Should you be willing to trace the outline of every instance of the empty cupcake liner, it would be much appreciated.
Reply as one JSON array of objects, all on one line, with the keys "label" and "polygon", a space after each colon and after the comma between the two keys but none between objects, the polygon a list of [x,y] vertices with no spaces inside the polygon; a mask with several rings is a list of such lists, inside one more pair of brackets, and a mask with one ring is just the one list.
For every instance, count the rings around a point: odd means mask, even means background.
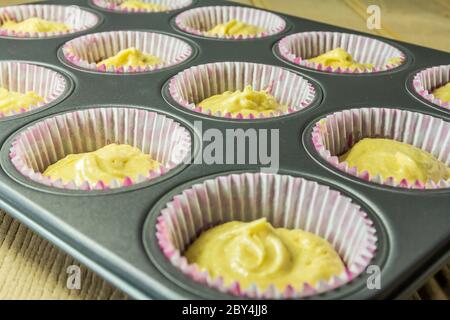
[{"label": "empty cupcake liner", "polygon": [[[304,67],[322,71],[337,73],[370,73],[384,71],[393,69],[404,63],[405,59],[404,53],[390,44],[371,38],[354,34],[334,32],[303,32],[290,35],[282,39],[278,44],[278,49],[282,58],[293,63]],[[370,63],[374,65],[373,69],[367,68],[361,69],[339,68],[328,67],[319,63],[311,62],[308,59],[318,56],[326,52],[337,48],[341,48],[351,54],[354,60],[360,63]],[[390,58],[400,58],[400,62],[393,64],[386,63]]]},{"label": "empty cupcake liner", "polygon": [[[290,298],[311,296],[336,288],[352,280],[365,270],[374,256],[377,248],[377,237],[373,222],[361,208],[348,197],[324,185],[301,178],[286,175],[255,173],[243,173],[216,177],[194,185],[175,196],[161,211],[157,220],[156,235],[161,250],[170,262],[183,273],[198,282],[229,294],[254,298]],[[300,229],[314,233],[330,242],[340,256],[346,267],[344,272],[329,279],[323,279],[315,285],[304,283],[294,283],[281,292],[273,285],[264,291],[260,291],[255,284],[245,288],[237,282],[225,286],[222,277],[212,278],[207,271],[203,271],[195,264],[190,264],[183,254],[191,243],[204,231],[211,227],[234,220],[243,221],[252,221],[263,217],[275,227],[282,227],[292,229]]]},{"label": "empty cupcake liner", "polygon": [[122,12],[127,13],[134,13],[157,12],[165,12],[180,9],[188,6],[192,4],[192,0],[141,0],[142,2],[155,4],[163,7],[168,9],[162,10],[154,11],[146,9],[134,9],[124,8],[120,6],[125,0],[92,0],[93,4],[101,8],[109,10]]},{"label": "empty cupcake liner", "polygon": [[378,138],[388,138],[412,145],[430,153],[448,166],[450,165],[450,123],[434,117],[414,112],[396,109],[378,108],[362,108],[342,111],[327,116],[316,123],[312,132],[312,141],[317,153],[330,164],[339,170],[367,181],[402,188],[429,189],[450,188],[450,179],[437,182],[431,180],[424,183],[420,181],[411,182],[405,179],[396,182],[393,177],[372,176],[366,171],[361,171],[356,167],[349,167],[348,162],[339,162],[339,156],[345,153],[357,142],[365,137]]},{"label": "empty cupcake liner", "polygon": [[[232,6],[210,6],[191,9],[181,13],[176,17],[175,22],[176,26],[183,31],[194,35],[217,38],[228,39],[242,39],[261,38],[277,34],[283,31],[286,27],[286,23],[284,19],[277,15],[269,12],[257,9],[244,7]],[[210,35],[206,32],[219,24],[226,23],[233,19],[249,24],[257,26],[265,30],[265,31],[255,35],[229,35],[225,36],[217,35]]]},{"label": "empty cupcake liner", "polygon": [[[49,5],[29,5],[11,6],[0,8],[0,36],[27,38],[45,38],[65,35],[87,30],[92,28],[98,24],[99,20],[98,16],[77,6]],[[69,31],[47,32],[17,32],[12,30],[2,29],[1,25],[5,22],[10,20],[18,22],[35,17],[40,18],[45,20],[64,23],[71,27]]]},{"label": "empty cupcake liner", "polygon": [[[12,163],[21,174],[36,182],[47,186],[66,189],[95,190],[111,189],[128,186],[153,179],[163,175],[183,162],[190,155],[191,145],[191,137],[188,130],[179,123],[161,114],[151,111],[129,108],[95,108],[66,113],[42,120],[28,127],[17,134],[13,139],[9,154]],[[74,181],[66,183],[60,179],[54,180],[42,174],[48,166],[70,154],[74,154],[94,151],[110,143],[128,144],[139,149],[161,163],[160,167],[151,171],[145,176],[139,176],[134,180],[127,176],[123,181],[113,180],[108,184],[102,181],[92,184],[87,181],[77,186]]]},{"label": "empty cupcake liner", "polygon": [[[100,72],[122,73],[127,72],[145,72],[169,67],[181,63],[189,58],[192,54],[193,50],[191,46],[184,41],[174,37],[160,33],[139,31],[112,31],[85,35],[71,40],[64,44],[62,51],[66,60],[79,67]],[[115,55],[120,51],[132,47],[160,58],[165,62],[156,65],[141,67],[130,67],[126,68],[122,67],[107,67],[104,65],[97,66],[98,62]]]},{"label": "empty cupcake liner", "polygon": [[450,81],[450,65],[442,65],[440,66],[435,66],[421,71],[414,76],[413,81],[413,86],[416,93],[421,96],[425,99],[436,105],[444,108],[450,111],[450,102],[446,102],[441,100],[433,95],[432,91],[437,88],[444,85]]},{"label": "empty cupcake liner", "polygon": [[[181,72],[172,78],[169,82],[169,93],[174,100],[182,106],[193,111],[213,116],[228,118],[247,119],[274,117],[289,113],[297,112],[311,105],[314,100],[316,93],[314,86],[307,80],[301,76],[295,73],[280,67],[261,64],[242,62],[221,62],[201,65],[192,67]],[[230,91],[243,90],[246,85],[251,85],[254,90],[266,90],[274,97],[279,104],[288,106],[287,112],[282,111],[269,115],[261,113],[245,116],[241,114],[222,113],[219,111],[214,114],[209,109],[205,110],[197,105],[203,100],[214,95],[220,94],[226,91]]]},{"label": "empty cupcake liner", "polygon": [[45,100],[27,108],[23,108],[18,111],[4,112],[0,109],[0,118],[17,115],[46,106],[62,96],[65,91],[68,84],[64,76],[55,71],[45,67],[37,65],[15,61],[0,61],[0,87],[8,90],[18,92],[24,94],[30,91],[34,92]]}]

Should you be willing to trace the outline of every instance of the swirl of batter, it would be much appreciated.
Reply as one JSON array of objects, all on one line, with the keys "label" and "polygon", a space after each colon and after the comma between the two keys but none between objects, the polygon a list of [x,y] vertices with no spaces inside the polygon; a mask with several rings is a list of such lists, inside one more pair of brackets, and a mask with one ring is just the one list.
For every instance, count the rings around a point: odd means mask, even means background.
[{"label": "swirl of batter", "polygon": [[385,179],[393,176],[398,184],[403,178],[412,183],[417,180],[425,183],[429,180],[436,182],[450,178],[450,169],[446,165],[431,154],[423,150],[412,145],[389,139],[375,138],[364,138],[358,142],[346,153],[339,158],[341,162],[346,161],[350,167],[356,167],[359,172],[368,171],[373,177],[379,174]]},{"label": "swirl of batter", "polygon": [[326,280],[335,275],[339,275],[344,269],[344,265],[338,254],[327,241],[314,234],[298,229],[274,228],[263,218],[248,223],[235,221],[229,222],[210,229],[203,233],[188,249],[185,254],[190,263],[195,263],[203,270],[207,270],[212,277],[222,277],[227,286],[237,280],[243,288],[248,288],[251,284],[256,284],[260,290],[264,290],[272,284],[281,291],[285,290],[288,285],[300,289],[304,282],[315,284],[320,280]]},{"label": "swirl of batter", "polygon": [[245,36],[256,35],[265,31],[264,29],[254,25],[249,24],[233,19],[225,23],[219,24],[215,26],[207,32],[207,35],[212,35],[227,36],[238,35]]},{"label": "swirl of batter", "polygon": [[142,153],[138,148],[123,144],[110,144],[95,151],[76,154],[71,154],[51,165],[44,171],[43,175],[51,177],[54,180],[61,179],[65,184],[73,180],[77,186],[87,181],[91,184],[95,184],[102,181],[108,184],[113,180],[123,181],[127,177],[135,179],[140,175],[147,176],[150,170],[158,168],[161,165],[155,160],[151,159],[150,155]]}]

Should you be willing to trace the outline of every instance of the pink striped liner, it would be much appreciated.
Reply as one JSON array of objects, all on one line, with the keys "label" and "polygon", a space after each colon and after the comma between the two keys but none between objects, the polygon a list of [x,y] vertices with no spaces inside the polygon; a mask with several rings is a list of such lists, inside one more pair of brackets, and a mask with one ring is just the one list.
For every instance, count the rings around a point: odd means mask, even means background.
[{"label": "pink striped liner", "polygon": [[435,97],[432,92],[433,90],[450,82],[450,65],[442,65],[428,68],[421,71],[416,74],[413,79],[413,87],[416,93],[425,99],[436,105],[450,111],[450,102],[443,101]]},{"label": "pink striped liner", "polygon": [[[103,107],[70,112],[47,118],[28,127],[16,134],[10,149],[10,158],[12,163],[20,173],[31,180],[44,185],[57,188],[87,190],[106,190],[129,186],[160,177],[179,165],[190,155],[191,145],[191,137],[188,130],[179,123],[159,113],[140,109],[131,108]],[[42,174],[48,166],[70,154],[74,154],[94,151],[111,143],[128,144],[138,148],[162,164],[159,168],[149,171],[146,176],[139,176],[134,180],[127,176],[123,181],[113,180],[109,185],[102,181],[92,184],[87,181],[77,186],[74,181],[66,183],[59,179],[54,180]]]},{"label": "pink striped liner", "polygon": [[155,11],[144,9],[133,9],[123,8],[119,6],[126,0],[92,0],[93,4],[101,8],[113,11],[121,12],[126,13],[138,13],[161,12],[166,12],[180,9],[192,5],[192,0],[141,0],[142,2],[155,4],[168,8],[167,10]]},{"label": "pink striped liner", "polygon": [[[157,220],[156,235],[160,248],[169,261],[184,274],[196,281],[207,286],[232,295],[254,298],[278,299],[307,297],[335,289],[349,282],[363,272],[375,255],[377,247],[377,237],[373,222],[362,209],[348,197],[324,185],[301,178],[286,175],[255,173],[245,173],[220,176],[194,185],[175,196],[161,211]],[[190,264],[182,254],[201,232],[213,226],[234,220],[243,221],[252,221],[263,217],[275,227],[294,228],[306,230],[320,236],[330,242],[339,254],[346,266],[346,271],[329,279],[323,279],[315,285],[307,283],[294,283],[281,292],[273,285],[263,292],[254,284],[244,289],[237,281],[225,286],[222,277],[213,278],[205,271],[200,270],[196,264]]]},{"label": "pink striped liner", "polygon": [[[280,54],[283,59],[293,63],[304,67],[321,71],[336,73],[371,73],[390,70],[404,63],[405,59],[404,53],[390,44],[371,38],[354,34],[334,32],[303,32],[294,34],[287,36],[280,40],[277,46]],[[374,65],[373,69],[366,68],[362,69],[339,68],[328,67],[319,63],[311,62],[308,59],[318,56],[326,52],[337,48],[341,48],[351,54],[354,60],[360,63],[370,63]],[[387,62],[390,58],[400,58],[400,63],[390,64]]]},{"label": "pink striped liner", "polygon": [[[159,33],[139,31],[111,31],[86,35],[76,38],[65,43],[62,50],[66,60],[78,67],[99,72],[114,73],[134,73],[145,72],[167,68],[181,63],[188,59],[192,54],[193,50],[191,46],[178,38]],[[115,55],[120,51],[132,47],[160,58],[165,62],[156,65],[141,67],[118,68],[114,67],[106,67],[105,65],[97,66],[98,62]]]},{"label": "pink striped liner", "polygon": [[[257,38],[262,38],[277,34],[283,31],[286,27],[286,23],[284,19],[277,15],[269,12],[257,9],[237,6],[211,6],[207,7],[201,7],[188,10],[181,13],[175,19],[176,26],[181,30],[188,33],[200,36],[216,38],[238,40]],[[219,24],[225,23],[233,19],[249,24],[257,26],[267,31],[254,35],[234,35],[228,36],[210,35],[206,32]]]},{"label": "pink striped liner", "polygon": [[45,100],[35,105],[16,111],[5,113],[0,110],[0,118],[12,116],[25,113],[46,106],[62,96],[65,91],[68,84],[65,78],[59,73],[51,69],[42,66],[29,63],[14,61],[0,61],[0,88],[4,88],[10,91],[14,91],[24,94],[30,91],[34,92],[43,98]]},{"label": "pink striped liner", "polygon": [[[74,6],[32,4],[32,5],[9,6],[0,8],[0,36],[24,38],[45,38],[63,36],[74,33],[88,30],[95,27],[99,22],[98,16],[91,12],[83,9],[82,7]],[[26,32],[16,32],[12,30],[2,29],[1,25],[6,21],[9,20],[20,22],[33,17],[44,19],[50,21],[64,23],[71,27],[69,31],[47,32],[36,32],[32,33]]]},{"label": "pink striped liner", "polygon": [[357,142],[365,137],[391,139],[412,145],[430,153],[448,166],[450,165],[450,123],[438,118],[414,112],[397,109],[379,108],[363,108],[346,110],[329,115],[317,122],[313,129],[312,140],[317,153],[331,165],[341,171],[364,180],[380,184],[402,188],[431,189],[450,188],[450,179],[436,182],[431,180],[424,183],[420,181],[409,181],[405,179],[397,181],[392,177],[372,176],[366,171],[361,171],[354,167],[349,167],[348,162],[339,162],[339,156],[345,153]]},{"label": "pink striped liner", "polygon": [[[179,105],[192,111],[218,117],[241,119],[260,119],[270,117],[275,117],[300,111],[310,106],[316,96],[315,88],[309,81],[298,74],[280,67],[246,62],[218,62],[191,67],[179,73],[169,81],[169,92],[171,96]],[[273,95],[279,104],[288,106],[288,110],[266,115],[262,113],[245,116],[241,114],[221,113],[212,114],[211,110],[204,110],[197,104],[207,98],[228,91],[243,90],[246,85],[251,85],[254,90],[266,90]]]}]

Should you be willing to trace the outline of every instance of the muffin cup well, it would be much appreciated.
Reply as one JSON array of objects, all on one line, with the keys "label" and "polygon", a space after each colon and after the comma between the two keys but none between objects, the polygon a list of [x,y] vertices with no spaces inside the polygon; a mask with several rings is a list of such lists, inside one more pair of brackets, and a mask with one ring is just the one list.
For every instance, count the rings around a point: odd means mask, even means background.
[{"label": "muffin cup well", "polygon": [[14,111],[5,113],[0,110],[0,118],[21,114],[47,105],[53,102],[57,99],[61,97],[67,88],[68,84],[64,76],[53,70],[42,66],[29,63],[14,61],[0,61],[0,88],[4,88],[10,91],[18,92],[24,94],[30,91],[34,92],[45,100],[27,108],[23,108],[18,111]]},{"label": "muffin cup well", "polygon": [[384,138],[391,139],[412,145],[430,153],[448,166],[450,165],[450,123],[434,117],[414,112],[396,109],[378,108],[363,108],[346,110],[329,115],[317,122],[313,128],[312,135],[312,142],[318,154],[330,164],[339,170],[367,181],[385,185],[403,188],[428,189],[450,188],[450,179],[437,182],[431,180],[424,183],[420,181],[411,182],[405,179],[398,182],[392,177],[372,176],[366,171],[361,171],[354,167],[349,167],[348,162],[339,162],[339,157],[351,148],[355,143],[364,138]]},{"label": "muffin cup well", "polygon": [[[353,34],[334,32],[303,32],[290,35],[280,40],[278,44],[278,50],[282,58],[297,65],[316,70],[335,73],[371,73],[390,70],[404,63],[405,59],[405,54],[393,46],[389,44],[379,40],[359,35]],[[311,62],[308,59],[316,57],[326,52],[337,48],[341,48],[351,54],[354,60],[360,63],[370,63],[374,65],[374,68],[353,69],[347,68],[334,68],[330,66],[325,66],[319,63]],[[392,58],[400,58],[400,63],[388,64],[387,61]]]},{"label": "muffin cup well", "polygon": [[[13,165],[21,174],[38,183],[57,188],[87,190],[100,190],[124,187],[159,177],[182,163],[190,155],[191,145],[191,137],[189,131],[179,123],[157,112],[131,108],[96,108],[66,113],[42,120],[26,128],[17,134],[12,141],[9,155]],[[65,184],[61,179],[54,180],[41,174],[47,167],[68,155],[94,151],[110,143],[128,144],[138,148],[144,153],[149,154],[151,158],[161,163],[160,167],[151,171],[145,176],[139,176],[134,180],[128,176],[122,181],[114,180],[107,184],[101,181],[93,185],[87,181],[79,185],[72,181]]]},{"label": "muffin cup well", "polygon": [[[129,73],[144,72],[166,68],[183,62],[191,56],[193,51],[192,47],[187,43],[175,37],[159,33],[140,31],[112,31],[85,35],[69,41],[63,45],[62,51],[66,60],[78,67],[99,72],[118,73],[131,72]],[[116,55],[119,51],[133,47],[147,53],[163,59],[163,63],[156,65],[141,67],[131,67],[125,68],[107,67],[104,65],[96,66],[99,61]]]},{"label": "muffin cup well", "polygon": [[[156,234],[160,248],[169,261],[183,273],[199,283],[233,295],[257,298],[286,298],[310,296],[336,288],[352,280],[365,270],[375,254],[377,238],[373,222],[351,199],[337,191],[313,181],[286,175],[255,173],[244,173],[216,177],[197,184],[177,195],[162,209],[157,219]],[[234,220],[245,221],[252,221],[264,217],[275,227],[296,228],[311,232],[329,241],[339,254],[346,266],[346,271],[329,279],[324,279],[313,285],[306,283],[293,284],[281,292],[273,285],[264,291],[260,291],[255,284],[245,289],[237,281],[230,285],[225,285],[221,277],[213,278],[205,271],[201,271],[197,265],[189,263],[183,254],[191,243],[204,231],[213,226]]]},{"label": "muffin cup well", "polygon": [[[299,111],[310,106],[316,96],[316,92],[315,88],[308,80],[297,74],[286,69],[279,67],[261,64],[242,62],[221,62],[201,65],[192,67],[179,73],[169,81],[169,94],[179,105],[192,111],[218,117],[242,119],[246,118],[248,119],[274,117]],[[198,104],[203,100],[214,95],[220,94],[226,91],[243,90],[246,85],[251,85],[254,90],[268,90],[268,93],[274,96],[277,102],[288,107],[287,113],[282,111],[268,115],[262,113],[245,116],[240,113],[234,115],[230,113],[223,114],[219,111],[214,114],[209,110],[202,109]]]},{"label": "muffin cup well", "polygon": [[443,65],[439,66],[435,66],[421,71],[414,76],[413,81],[413,87],[416,93],[425,99],[438,106],[446,109],[450,111],[450,102],[446,102],[441,100],[433,95],[432,91],[437,88],[444,85],[450,81],[450,65]]},{"label": "muffin cup well", "polygon": [[[83,9],[77,6],[49,5],[47,4],[43,5],[38,4],[32,5],[9,6],[0,8],[0,36],[27,38],[45,38],[65,35],[87,30],[96,26],[99,22],[98,16],[91,12]],[[18,22],[34,17],[56,22],[64,23],[70,26],[70,30],[57,32],[35,32],[31,33],[27,32],[16,32],[12,30],[2,29],[1,25],[5,22],[11,20]]]},{"label": "muffin cup well", "polygon": [[93,4],[99,7],[104,9],[126,13],[139,13],[160,12],[164,12],[171,11],[183,8],[188,6],[192,4],[192,0],[140,0],[143,2],[150,3],[162,6],[169,9],[163,10],[155,11],[144,9],[133,9],[123,8],[119,6],[126,0],[92,0]]},{"label": "muffin cup well", "polygon": [[[176,17],[175,22],[176,26],[181,30],[188,33],[200,36],[224,39],[244,39],[261,38],[277,34],[283,31],[286,27],[286,23],[284,19],[277,15],[269,12],[253,8],[234,6],[211,6],[207,7],[201,7],[188,10],[181,13]],[[218,35],[210,35],[206,32],[219,24],[225,23],[233,19],[259,27],[267,31],[252,35],[228,35],[224,36]]]}]

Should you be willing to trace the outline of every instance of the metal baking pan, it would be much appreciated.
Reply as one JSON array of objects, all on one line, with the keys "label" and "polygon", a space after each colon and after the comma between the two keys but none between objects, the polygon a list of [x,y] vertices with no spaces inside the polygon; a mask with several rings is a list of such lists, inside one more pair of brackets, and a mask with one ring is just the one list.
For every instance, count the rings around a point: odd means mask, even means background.
[{"label": "metal baking pan", "polygon": [[[274,46],[283,36],[302,31],[340,31],[358,34],[362,33],[278,13],[288,24],[283,32],[266,38],[243,41],[213,40],[190,35],[174,27],[173,18],[182,11],[196,6],[217,5],[236,5],[226,1],[197,0],[189,7],[165,13],[122,14],[100,9],[87,0],[78,1],[62,0],[41,3],[75,5],[87,8],[101,17],[100,25],[81,34],[113,30],[152,30],[174,35],[188,42],[195,50],[192,59],[170,68],[141,74],[117,75],[88,72],[70,66],[60,59],[60,47],[79,33],[50,39],[31,40],[0,38],[0,60],[30,61],[57,70],[66,77],[70,85],[63,97],[52,106],[19,116],[0,120],[1,163],[0,178],[0,207],[70,254],[134,298],[186,299],[207,298],[236,298],[198,284],[180,274],[176,274],[168,262],[159,255],[152,224],[159,209],[175,194],[187,186],[222,173],[249,171],[259,171],[260,165],[184,165],[168,176],[158,180],[129,188],[106,191],[69,191],[43,187],[21,178],[9,160],[8,153],[13,134],[37,120],[66,111],[99,106],[129,106],[159,111],[184,124],[195,134],[192,128],[195,120],[202,119],[203,129],[216,128],[222,131],[228,128],[278,128],[280,132],[280,172],[308,178],[329,185],[347,195],[363,207],[374,221],[378,231],[378,250],[374,262],[381,267],[381,289],[369,290],[366,285],[369,274],[364,273],[352,282],[337,289],[314,297],[320,299],[368,299],[401,298],[411,293],[450,258],[450,189],[420,191],[388,187],[366,182],[338,172],[316,156],[310,141],[311,127],[319,118],[336,111],[360,107],[378,107],[397,108],[419,112],[450,121],[450,113],[410,94],[412,75],[426,67],[450,63],[450,54],[422,47],[372,36],[400,48],[406,55],[406,63],[394,70],[367,75],[338,75],[319,72],[289,64],[277,57]],[[301,74],[315,84],[319,93],[312,107],[288,116],[261,121],[253,120],[223,120],[200,115],[177,107],[167,94],[167,80],[189,66],[218,61],[246,61],[280,66]]]}]

